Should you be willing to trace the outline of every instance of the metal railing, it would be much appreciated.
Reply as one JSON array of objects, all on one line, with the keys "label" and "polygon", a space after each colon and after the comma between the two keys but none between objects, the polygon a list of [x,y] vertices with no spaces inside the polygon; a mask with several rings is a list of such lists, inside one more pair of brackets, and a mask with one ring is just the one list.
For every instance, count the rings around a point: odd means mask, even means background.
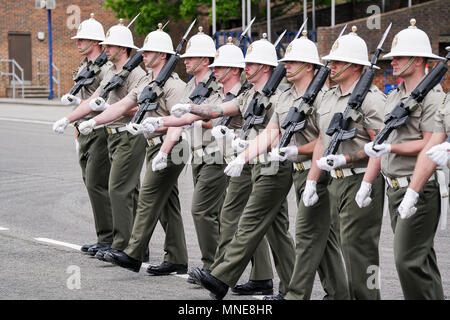
[{"label": "metal railing", "polygon": [[[58,99],[59,98],[61,97],[60,92],[60,71],[53,62],[52,64],[52,68],[57,72],[52,74],[56,74],[56,79],[55,76],[52,76],[52,79],[57,86]],[[40,77],[43,76],[48,78],[48,71],[46,72],[41,72],[40,69],[41,63],[47,64],[48,66],[48,60],[42,59],[37,58],[38,70],[37,74],[39,83],[40,81]]]},{"label": "metal railing", "polygon": [[[16,97],[15,92],[16,82],[18,82],[21,87],[22,97],[23,99],[24,97],[24,71],[22,67],[13,59],[0,59],[1,64],[2,63],[7,62],[5,63],[11,64],[11,72],[0,72],[0,76],[11,76],[12,78],[11,85],[12,83],[13,93],[13,98],[15,98]],[[19,77],[16,73],[16,67],[20,72],[20,79]]]}]

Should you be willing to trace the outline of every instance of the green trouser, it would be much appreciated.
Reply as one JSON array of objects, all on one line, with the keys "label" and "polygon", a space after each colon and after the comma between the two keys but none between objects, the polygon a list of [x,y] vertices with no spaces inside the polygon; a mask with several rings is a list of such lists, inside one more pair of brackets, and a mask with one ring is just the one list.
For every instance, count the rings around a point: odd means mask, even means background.
[{"label": "green trouser", "polygon": [[111,244],[113,241],[113,224],[110,200],[108,189],[108,184],[111,165],[108,155],[106,133],[104,128],[99,128],[86,135],[79,135],[77,139],[79,144],[79,153],[78,153],[80,168],[81,166],[83,180],[87,190],[93,212],[96,234],[98,243],[104,243]]},{"label": "green trouser", "polygon": [[230,287],[234,287],[254,254],[265,234],[271,247],[276,269],[280,279],[280,293],[285,294],[291,277],[294,264],[295,255],[294,242],[289,233],[289,220],[286,197],[292,184],[292,164],[286,161],[281,163],[271,162],[270,169],[274,164],[279,165],[278,170],[271,170],[260,164],[252,165],[252,177],[253,189],[239,222],[238,228],[232,240],[226,248],[223,261],[212,270],[211,274],[225,283]]},{"label": "green trouser", "polygon": [[435,300],[444,298],[441,276],[438,268],[436,254],[434,250],[434,239],[440,216],[440,195],[438,185],[436,181],[429,181],[424,186],[420,192],[418,201],[415,206],[417,210],[415,214],[406,219],[399,218],[398,207],[402,201],[407,188],[395,188],[388,187],[387,194],[389,201],[389,208],[391,219],[391,226],[394,233],[394,254],[395,262],[404,297],[406,299],[412,299],[416,300],[431,299]]},{"label": "green trouser", "polygon": [[[199,246],[201,253],[201,259],[203,263],[203,269],[209,270],[214,261],[215,254],[219,240],[220,226],[220,214],[226,194],[226,190],[228,183],[228,177],[224,172],[226,165],[218,163],[209,163],[204,161],[200,162],[194,155],[194,162],[192,165],[192,172],[194,188],[191,209]],[[216,154],[220,155],[219,152],[211,155],[212,158]]]},{"label": "green trouser", "polygon": [[378,248],[380,236],[383,212],[384,194],[384,180],[380,173],[373,182],[371,195],[372,201],[370,205],[364,208],[360,208],[355,201],[355,197],[360,187],[364,174],[362,173],[338,179],[333,178],[330,183],[328,189],[330,197],[330,208],[332,221],[336,226],[336,230],[340,229],[340,241],[346,267],[348,286],[351,299],[380,299],[380,287],[378,282],[379,268],[379,253]]},{"label": "green trouser", "polygon": [[306,184],[306,180],[309,170],[306,170],[302,172],[294,171],[293,177],[298,208],[298,212],[296,222],[296,250],[294,271],[290,282],[288,291],[285,297],[286,300],[302,300],[310,299],[316,272],[317,270],[326,294],[326,299],[331,299],[338,300],[349,299],[344,262],[343,261],[339,243],[335,230],[332,228],[331,223],[328,192],[327,188],[329,180],[329,175],[323,171],[316,185],[319,200],[316,204],[310,207],[305,207],[301,198]]},{"label": "green trouser", "polygon": [[[211,266],[212,269],[223,261],[226,247],[231,241],[238,227],[239,220],[246,205],[252,190],[251,166],[246,164],[243,169],[240,176],[230,178],[226,196],[220,216],[220,228],[219,241],[215,255],[214,262]],[[264,280],[273,279],[273,274],[268,243],[265,237],[264,237],[251,259],[252,267],[249,280]]]},{"label": "green trouser", "polygon": [[[158,221],[159,220],[166,234],[164,248],[165,254],[164,261],[176,264],[187,264],[188,258],[183,222],[181,212],[177,182],[179,176],[184,166],[183,161],[176,165],[172,160],[172,152],[168,156],[166,169],[154,172],[151,167],[152,160],[158,153],[161,145],[151,147],[147,147],[147,168],[140,191],[137,211],[130,240],[127,247],[124,252],[132,258],[142,261],[146,252],[147,247]],[[181,148],[181,142],[173,147],[174,152],[178,152]]]},{"label": "green trouser", "polygon": [[109,181],[109,192],[111,203],[113,219],[113,227],[114,239],[112,244],[112,248],[122,251],[127,245],[130,238],[133,225],[134,216],[136,211],[139,192],[140,179],[140,175],[145,155],[145,148],[146,142],[143,135],[133,135],[126,131],[114,134],[109,134],[107,140],[111,166]]}]

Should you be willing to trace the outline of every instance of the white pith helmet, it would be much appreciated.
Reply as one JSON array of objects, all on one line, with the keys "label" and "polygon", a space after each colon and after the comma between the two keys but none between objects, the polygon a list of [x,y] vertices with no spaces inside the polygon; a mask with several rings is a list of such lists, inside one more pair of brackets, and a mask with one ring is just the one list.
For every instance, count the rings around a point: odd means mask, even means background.
[{"label": "white pith helmet", "polygon": [[105,40],[105,36],[104,29],[101,23],[94,19],[94,13],[90,13],[90,18],[81,22],[78,28],[77,33],[76,35],[71,38],[72,39],[85,39],[99,41],[103,41]]},{"label": "white pith helmet", "polygon": [[216,52],[215,58],[213,63],[208,67],[230,67],[243,68],[245,67],[244,58],[243,54],[241,49],[232,43],[232,37],[229,37],[227,44],[220,47]]},{"label": "white pith helmet", "polygon": [[279,62],[288,61],[294,61],[310,63],[318,65],[323,65],[320,61],[318,51],[316,45],[312,41],[308,39],[306,35],[308,31],[303,31],[303,36],[293,41],[288,45],[284,58],[280,59]]},{"label": "white pith helmet", "polygon": [[142,48],[137,51],[147,51],[162,52],[170,54],[175,54],[175,51],[173,49],[173,44],[170,35],[162,30],[162,25],[160,22],[158,25],[158,30],[150,32],[146,37]]},{"label": "white pith helmet", "polygon": [[197,57],[209,57],[214,58],[216,53],[216,48],[213,39],[209,36],[203,33],[203,27],[200,26],[198,29],[199,31],[197,34],[191,37],[186,46],[186,51],[180,58]]},{"label": "white pith helmet", "polygon": [[267,40],[267,35],[265,32],[262,39],[255,41],[248,46],[246,54],[244,61],[246,63],[255,63],[268,65],[273,66],[278,66],[278,61],[275,46]]},{"label": "white pith helmet", "polygon": [[112,45],[130,48],[135,49],[139,49],[134,45],[132,33],[127,27],[123,25],[123,19],[119,19],[119,24],[111,27],[107,32],[106,37],[104,41],[99,44],[104,45]]},{"label": "white pith helmet", "polygon": [[352,27],[352,32],[346,35],[340,37],[335,41],[329,54],[321,58],[327,61],[340,61],[367,66],[371,66],[368,56],[368,49],[365,41],[360,37],[356,33],[357,29],[356,25]]},{"label": "white pith helmet", "polygon": [[424,57],[432,59],[445,59],[432,53],[432,50],[429,38],[425,32],[415,26],[416,22],[415,18],[410,20],[410,25],[408,28],[401,31],[395,35],[392,42],[391,51],[387,54],[382,57],[385,58],[391,58],[400,56],[415,57]]}]

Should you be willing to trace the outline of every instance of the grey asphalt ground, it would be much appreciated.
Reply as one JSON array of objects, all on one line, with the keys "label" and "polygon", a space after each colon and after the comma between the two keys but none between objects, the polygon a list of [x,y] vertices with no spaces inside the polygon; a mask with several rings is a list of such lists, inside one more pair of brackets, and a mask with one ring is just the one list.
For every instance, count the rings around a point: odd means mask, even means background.
[{"label": "grey asphalt ground", "polygon": [[[210,299],[205,289],[187,283],[185,278],[177,276],[151,277],[142,268],[140,273],[134,273],[87,256],[75,249],[36,240],[36,238],[46,238],[80,246],[86,243],[94,243],[96,239],[93,224],[93,219],[88,197],[81,178],[81,172],[76,159],[73,127],[69,127],[63,135],[54,134],[51,129],[52,123],[69,112],[71,108],[54,105],[32,105],[0,101],[0,299],[6,300],[17,299],[54,299],[58,300],[75,299],[125,300],[131,299],[171,300],[180,299],[195,300]],[[381,262],[380,266],[381,292],[383,299],[403,299],[393,260],[392,233],[388,216],[384,216],[380,247]],[[202,266],[190,209],[193,186],[189,167],[180,176],[180,194],[189,254],[189,266]],[[438,230],[435,242],[435,246],[444,286],[445,295],[450,297],[450,226],[445,230]],[[158,264],[162,261],[164,236],[162,228],[158,225],[150,244],[150,264]],[[293,235],[296,212],[295,197],[292,189],[288,196],[290,217],[290,230]],[[324,293],[316,276],[312,299],[322,299]],[[245,299],[254,300],[258,298],[237,296],[229,293],[225,299]],[[248,279],[249,267],[241,277],[241,283]],[[276,289],[279,283],[277,276],[274,281]],[[77,273],[81,277],[79,282],[75,281]]]}]

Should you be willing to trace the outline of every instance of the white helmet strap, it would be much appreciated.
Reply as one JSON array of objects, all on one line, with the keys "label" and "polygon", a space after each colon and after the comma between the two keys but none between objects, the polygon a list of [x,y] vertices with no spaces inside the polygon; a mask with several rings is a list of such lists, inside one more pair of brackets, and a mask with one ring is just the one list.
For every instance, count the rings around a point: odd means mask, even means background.
[{"label": "white helmet strap", "polygon": [[300,67],[293,73],[285,76],[288,78],[291,78],[295,76],[301,72],[302,70],[306,68],[307,64],[308,63],[302,63]]},{"label": "white helmet strap", "polygon": [[161,54],[161,52],[157,52],[150,62],[145,65],[148,69],[149,68],[154,64],[157,59]]},{"label": "white helmet strap", "polygon": [[401,69],[398,73],[394,74],[394,75],[398,77],[402,75],[412,64],[415,61],[416,57],[411,57],[407,64],[401,68]]},{"label": "white helmet strap", "polygon": [[346,65],[333,76],[330,76],[331,80],[335,80],[339,78],[352,64],[353,63],[347,63]]},{"label": "white helmet strap", "polygon": [[253,79],[260,71],[264,65],[262,64],[260,64],[260,65],[256,71],[247,78],[249,80]]}]

